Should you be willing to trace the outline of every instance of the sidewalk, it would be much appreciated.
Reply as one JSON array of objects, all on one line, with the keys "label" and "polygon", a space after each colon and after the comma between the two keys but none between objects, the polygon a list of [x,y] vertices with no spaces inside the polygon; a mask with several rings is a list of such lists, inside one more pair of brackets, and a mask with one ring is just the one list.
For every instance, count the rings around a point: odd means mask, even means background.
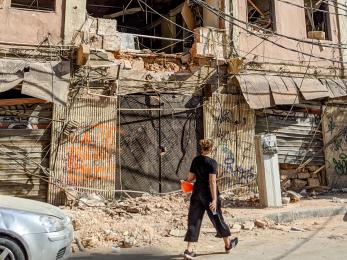
[{"label": "sidewalk", "polygon": [[[303,199],[299,202],[295,203],[291,203],[280,208],[231,208],[225,205],[226,216],[226,220],[230,222],[237,222],[242,223],[246,221],[253,221],[258,218],[262,220],[267,219],[277,223],[284,223],[294,221],[299,219],[315,217],[326,217],[338,215],[343,215],[347,214],[347,193],[338,193],[340,194],[335,194],[320,196],[316,199]],[[333,202],[333,197],[340,199],[342,200],[339,202]]]}]

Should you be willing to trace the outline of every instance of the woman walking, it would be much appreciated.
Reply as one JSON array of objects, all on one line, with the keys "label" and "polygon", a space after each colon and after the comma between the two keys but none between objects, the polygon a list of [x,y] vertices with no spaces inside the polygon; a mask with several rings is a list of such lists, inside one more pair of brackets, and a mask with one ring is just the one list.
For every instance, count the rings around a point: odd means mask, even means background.
[{"label": "woman walking", "polygon": [[221,209],[221,201],[219,197],[219,193],[216,182],[217,176],[217,162],[213,159],[209,157],[213,147],[213,140],[200,140],[201,151],[202,150],[201,154],[193,159],[187,181],[191,182],[195,180],[192,196],[191,197],[188,218],[188,229],[185,237],[185,241],[188,242],[187,247],[184,253],[185,259],[193,259],[197,256],[193,251],[193,243],[198,241],[202,221],[205,211],[206,211],[217,232],[217,237],[223,238],[225,246],[226,253],[230,253],[231,249],[235,247],[238,242],[238,238],[231,239],[230,229],[224,221]]}]

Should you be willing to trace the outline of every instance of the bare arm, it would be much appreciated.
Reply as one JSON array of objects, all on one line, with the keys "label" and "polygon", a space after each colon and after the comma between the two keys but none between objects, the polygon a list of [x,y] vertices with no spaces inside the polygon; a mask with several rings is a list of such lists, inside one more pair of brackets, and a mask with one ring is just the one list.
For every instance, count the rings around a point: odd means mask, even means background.
[{"label": "bare arm", "polygon": [[190,182],[194,181],[196,178],[195,174],[191,172],[189,172],[187,177],[187,181]]},{"label": "bare arm", "polygon": [[209,178],[210,190],[212,198],[212,201],[210,205],[210,208],[212,211],[216,211],[217,207],[217,186],[216,181],[217,177],[216,174],[209,174]]}]

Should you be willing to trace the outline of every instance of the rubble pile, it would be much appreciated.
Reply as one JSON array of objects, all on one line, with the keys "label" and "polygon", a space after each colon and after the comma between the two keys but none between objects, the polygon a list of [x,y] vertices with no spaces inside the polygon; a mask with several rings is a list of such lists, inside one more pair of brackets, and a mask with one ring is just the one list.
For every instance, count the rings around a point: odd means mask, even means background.
[{"label": "rubble pile", "polygon": [[300,168],[298,168],[298,165],[284,164],[280,164],[280,170],[281,182],[282,190],[291,190],[299,192],[303,190],[303,189],[307,189],[311,190],[318,189],[323,190],[326,184],[325,179],[325,173],[324,166],[320,166],[312,165]]},{"label": "rubble pile", "polygon": [[80,249],[80,245],[85,248],[106,247],[118,246],[126,248],[154,244],[159,241],[161,237],[170,236],[183,236],[186,229],[187,212],[189,200],[189,196],[182,194],[159,196],[144,195],[136,198],[131,198],[121,201],[117,201],[110,203],[103,207],[88,207],[83,203],[79,203],[79,206],[70,208],[66,207],[63,210],[71,217],[75,232],[76,241],[75,250]]}]

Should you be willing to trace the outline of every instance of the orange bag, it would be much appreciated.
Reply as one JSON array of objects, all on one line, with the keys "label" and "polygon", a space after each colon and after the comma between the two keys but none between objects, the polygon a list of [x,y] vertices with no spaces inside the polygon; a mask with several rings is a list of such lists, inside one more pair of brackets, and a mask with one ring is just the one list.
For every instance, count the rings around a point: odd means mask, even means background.
[{"label": "orange bag", "polygon": [[192,192],[193,190],[193,186],[195,186],[191,183],[183,180],[179,181],[181,182],[181,190],[186,193]]}]

